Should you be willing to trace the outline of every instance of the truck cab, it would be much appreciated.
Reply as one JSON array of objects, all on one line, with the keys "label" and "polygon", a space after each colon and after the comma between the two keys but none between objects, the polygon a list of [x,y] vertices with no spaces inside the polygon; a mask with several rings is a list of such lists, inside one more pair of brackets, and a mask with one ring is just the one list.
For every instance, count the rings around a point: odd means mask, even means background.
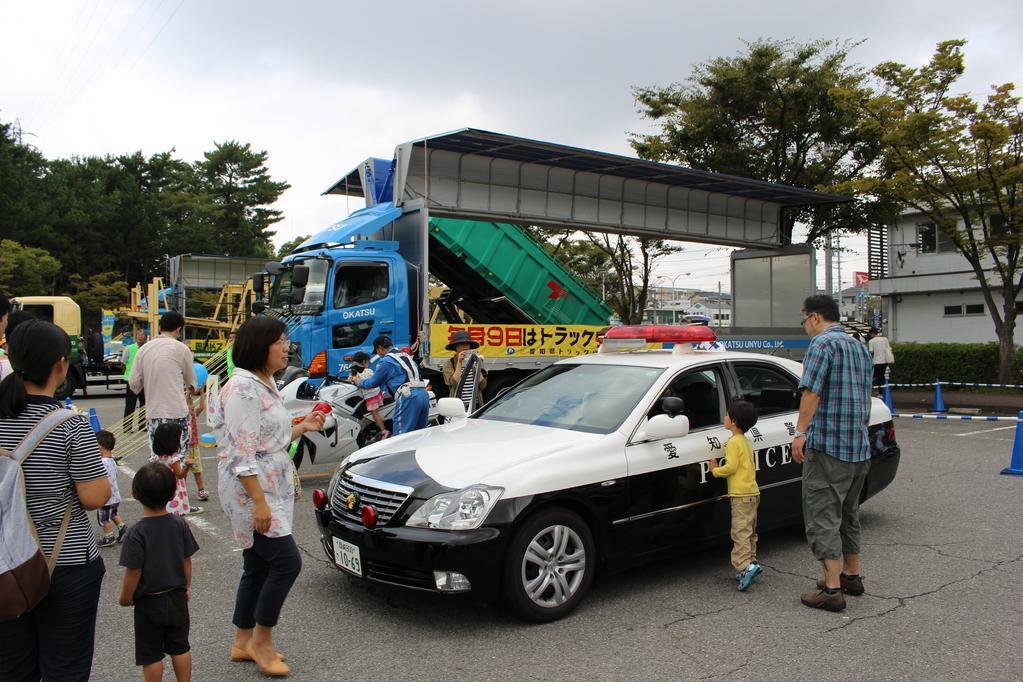
[{"label": "truck cab", "polygon": [[358,237],[373,236],[387,226],[401,210],[372,207],[355,213],[348,219],[310,238],[279,264],[270,264],[267,273],[270,277],[266,305],[270,312],[284,316],[292,342],[293,364],[306,368],[313,377],[329,374],[347,374],[353,355],[360,350],[372,354],[372,339],[382,334],[390,336],[398,346],[405,346],[418,332],[420,322],[417,287],[410,285],[409,271],[414,269],[399,252],[398,241]]}]

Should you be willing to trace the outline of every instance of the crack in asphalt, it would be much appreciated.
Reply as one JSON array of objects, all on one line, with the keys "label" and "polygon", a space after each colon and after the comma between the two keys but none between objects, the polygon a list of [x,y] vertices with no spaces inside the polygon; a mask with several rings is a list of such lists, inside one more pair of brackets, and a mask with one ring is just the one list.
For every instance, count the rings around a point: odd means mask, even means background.
[{"label": "crack in asphalt", "polygon": [[731,605],[718,609],[706,612],[698,613],[691,613],[684,609],[682,609],[685,616],[661,625],[663,629],[668,629],[676,624],[708,616],[715,615],[729,611],[745,606],[751,603],[753,598],[749,597],[740,603]]},{"label": "crack in asphalt", "polygon": [[331,565],[327,559],[323,557],[319,557],[315,555],[302,544],[296,543],[296,545],[301,552],[314,561],[323,563],[329,566]]},{"label": "crack in asphalt", "polygon": [[753,661],[754,657],[751,653],[742,664],[735,668],[724,672],[711,675],[703,676],[696,679],[709,680],[729,677],[738,673],[748,666]]},{"label": "crack in asphalt", "polygon": [[887,547],[912,547],[926,549],[930,550],[944,557],[990,564],[996,563],[989,559],[983,559],[948,553],[938,548],[952,545],[965,544],[966,540],[961,542],[930,544],[900,542],[864,543],[864,546]]},{"label": "crack in asphalt", "polygon": [[991,564],[970,575],[951,580],[933,589],[919,593],[905,596],[870,594],[870,596],[885,600],[897,600],[897,604],[886,610],[879,613],[853,617],[843,624],[824,630],[828,633],[843,629],[858,621],[882,618],[905,606],[912,600],[938,593],[949,587],[960,583],[967,582],[987,573],[996,571],[1007,565],[1023,561],[1023,554],[1011,559],[993,562],[984,560],[973,560],[979,562]]},{"label": "crack in asphalt", "polygon": [[761,567],[775,572],[779,574],[787,575],[795,577],[802,578],[813,581],[817,579],[816,577],[800,573],[783,570],[772,565],[761,563]]}]

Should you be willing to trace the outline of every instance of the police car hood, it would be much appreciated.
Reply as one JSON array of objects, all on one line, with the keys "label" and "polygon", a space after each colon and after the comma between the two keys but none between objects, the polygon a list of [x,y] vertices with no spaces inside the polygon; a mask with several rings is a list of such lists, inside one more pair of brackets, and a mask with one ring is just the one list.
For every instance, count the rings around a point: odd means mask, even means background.
[{"label": "police car hood", "polygon": [[[507,496],[517,490],[529,488],[531,492],[540,492],[527,482],[539,478],[554,481],[574,468],[578,475],[586,464],[585,451],[592,451],[595,444],[604,439],[620,437],[616,435],[593,434],[564,429],[481,419],[460,419],[438,426],[390,438],[360,450],[349,458],[349,467],[357,471],[368,468],[358,463],[375,460],[371,468],[376,479],[420,487],[408,477],[406,454],[411,452],[419,469],[434,482],[447,488],[460,489],[475,484],[485,484],[505,487]],[[392,454],[395,460],[393,468],[387,465]],[[621,474],[613,472],[608,478]]]}]

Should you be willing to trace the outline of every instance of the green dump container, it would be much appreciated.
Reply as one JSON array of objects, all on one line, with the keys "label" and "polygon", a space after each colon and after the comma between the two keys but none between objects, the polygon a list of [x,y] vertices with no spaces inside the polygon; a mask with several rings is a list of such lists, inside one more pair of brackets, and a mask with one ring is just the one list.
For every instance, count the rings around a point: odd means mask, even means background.
[{"label": "green dump container", "polygon": [[430,236],[460,259],[538,324],[560,324],[605,325],[613,311],[576,279],[571,273],[528,234],[514,224],[435,218],[430,221]]}]

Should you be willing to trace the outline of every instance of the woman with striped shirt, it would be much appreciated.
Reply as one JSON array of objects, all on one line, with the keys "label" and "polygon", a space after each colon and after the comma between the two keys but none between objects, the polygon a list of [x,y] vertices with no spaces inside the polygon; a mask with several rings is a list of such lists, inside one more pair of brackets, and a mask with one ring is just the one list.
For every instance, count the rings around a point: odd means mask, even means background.
[{"label": "woman with striped shirt", "polygon": [[[102,580],[105,570],[86,511],[102,507],[110,496],[110,488],[91,427],[83,416],[66,420],[46,436],[23,465],[27,503],[44,554],[50,556],[69,500],[73,504],[70,523],[53,573],[49,593],[33,610],[18,618],[0,622],[0,681],[54,680],[89,680],[92,662],[96,619]],[[26,435],[47,414],[62,407],[53,395],[67,374],[71,340],[63,330],[48,322],[33,320],[21,324],[10,336],[8,354],[13,372],[0,382],[0,446],[12,452]]]}]

